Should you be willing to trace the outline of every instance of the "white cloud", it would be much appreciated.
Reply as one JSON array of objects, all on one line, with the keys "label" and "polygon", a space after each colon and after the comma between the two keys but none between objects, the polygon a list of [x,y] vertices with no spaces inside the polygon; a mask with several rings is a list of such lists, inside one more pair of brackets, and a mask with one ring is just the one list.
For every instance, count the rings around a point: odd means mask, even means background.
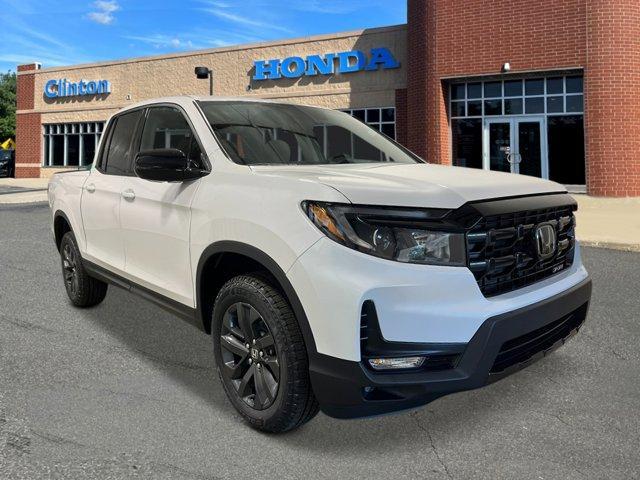
[{"label": "white cloud", "polygon": [[244,26],[283,32],[288,34],[292,33],[290,29],[277,25],[257,20],[244,16],[233,13],[212,9],[208,8],[203,10],[221,19]]},{"label": "white cloud", "polygon": [[4,71],[6,65],[12,68],[17,64],[24,64],[39,62],[46,66],[56,66],[90,62],[93,58],[87,56],[74,45],[65,42],[38,29],[32,27],[23,22],[18,17],[7,22],[0,48],[0,65]]},{"label": "white cloud", "polygon": [[351,2],[324,0],[307,0],[303,2],[295,2],[292,8],[299,11],[326,14],[344,14],[353,12],[363,7],[362,2],[351,1]]},{"label": "white cloud", "polygon": [[116,0],[98,0],[93,3],[95,10],[88,14],[88,18],[93,21],[100,24],[107,25],[112,24],[115,18],[114,13],[119,10],[120,10],[120,6]]},{"label": "white cloud", "polygon": [[233,6],[232,5],[226,2],[214,0],[207,0],[203,2],[213,7],[222,8],[230,8]]},{"label": "white cloud", "polygon": [[141,36],[125,36],[125,38],[147,44],[159,49],[163,48],[182,49],[193,49],[204,48],[201,46],[195,44],[191,39],[182,39],[176,36],[171,36],[160,34],[151,34],[153,35]]}]

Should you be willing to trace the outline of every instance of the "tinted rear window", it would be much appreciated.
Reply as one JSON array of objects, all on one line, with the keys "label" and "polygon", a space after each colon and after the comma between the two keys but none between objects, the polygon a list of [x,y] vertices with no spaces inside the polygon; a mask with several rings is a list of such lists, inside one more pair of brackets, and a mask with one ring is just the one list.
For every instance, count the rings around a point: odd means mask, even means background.
[{"label": "tinted rear window", "polygon": [[105,169],[105,173],[113,175],[132,175],[131,160],[131,149],[130,151],[132,136],[134,135],[137,123],[142,114],[142,110],[132,112],[123,114],[116,118],[106,156],[103,166]]}]

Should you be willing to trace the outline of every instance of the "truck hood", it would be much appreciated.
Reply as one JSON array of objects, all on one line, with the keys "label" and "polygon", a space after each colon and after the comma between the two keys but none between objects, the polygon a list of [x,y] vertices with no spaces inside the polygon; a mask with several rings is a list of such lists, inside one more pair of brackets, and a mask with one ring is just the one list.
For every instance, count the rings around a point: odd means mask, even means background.
[{"label": "truck hood", "polygon": [[441,208],[456,208],[468,202],[487,199],[536,194],[566,192],[565,188],[557,183],[523,175],[486,171],[477,169],[426,164],[354,164],[313,166],[301,165],[279,166],[255,166],[251,167],[256,174],[277,176],[320,183],[338,190],[353,203],[358,204]]}]

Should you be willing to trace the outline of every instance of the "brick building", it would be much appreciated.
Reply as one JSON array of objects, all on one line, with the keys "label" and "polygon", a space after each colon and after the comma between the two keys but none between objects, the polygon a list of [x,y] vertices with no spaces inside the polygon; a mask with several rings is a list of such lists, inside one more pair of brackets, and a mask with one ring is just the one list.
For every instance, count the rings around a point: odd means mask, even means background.
[{"label": "brick building", "polygon": [[194,66],[208,66],[214,73],[214,95],[275,98],[345,110],[396,139],[431,162],[533,175],[558,181],[573,190],[600,196],[640,196],[640,3],[635,0],[419,0],[408,0],[408,25],[250,45],[60,68],[42,68],[37,64],[18,66],[17,177],[47,176],[58,170],[90,163],[106,119],[121,107],[141,99],[178,94],[206,94],[209,85],[193,75]]}]

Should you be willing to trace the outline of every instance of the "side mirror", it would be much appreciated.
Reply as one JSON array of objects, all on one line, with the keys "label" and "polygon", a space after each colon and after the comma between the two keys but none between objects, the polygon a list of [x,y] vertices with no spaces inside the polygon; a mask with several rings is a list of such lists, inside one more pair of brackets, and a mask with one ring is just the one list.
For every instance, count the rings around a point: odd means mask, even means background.
[{"label": "side mirror", "polygon": [[139,152],[135,159],[135,173],[141,178],[154,181],[179,182],[199,178],[207,174],[207,171],[197,168],[191,167],[190,162],[185,153],[177,149],[156,149]]}]

